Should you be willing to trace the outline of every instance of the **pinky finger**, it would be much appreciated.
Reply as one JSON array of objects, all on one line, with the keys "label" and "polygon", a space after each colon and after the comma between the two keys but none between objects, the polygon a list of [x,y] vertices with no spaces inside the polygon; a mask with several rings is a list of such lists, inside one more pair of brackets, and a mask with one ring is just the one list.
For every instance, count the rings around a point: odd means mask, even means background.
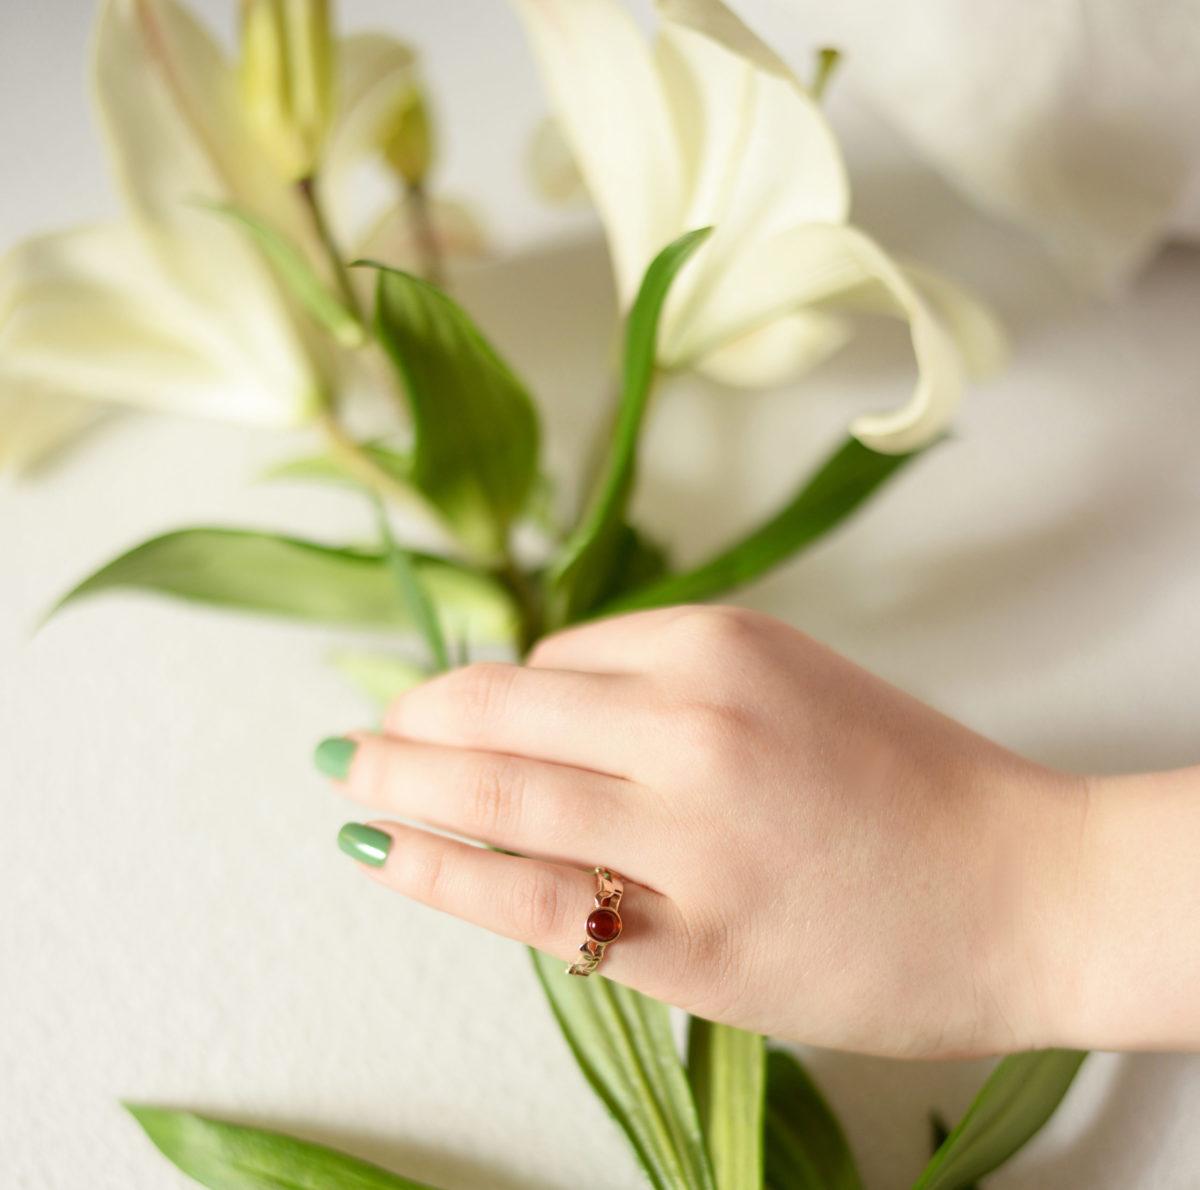
[{"label": "pinky finger", "polygon": [[[389,821],[346,825],[338,840],[345,852],[360,860],[373,879],[411,899],[570,962],[577,958],[595,893],[595,874],[568,866],[506,854]],[[601,973],[661,999],[671,1000],[681,993],[679,964],[685,936],[682,916],[673,902],[662,894],[627,882],[621,904],[622,934],[605,952]]]}]

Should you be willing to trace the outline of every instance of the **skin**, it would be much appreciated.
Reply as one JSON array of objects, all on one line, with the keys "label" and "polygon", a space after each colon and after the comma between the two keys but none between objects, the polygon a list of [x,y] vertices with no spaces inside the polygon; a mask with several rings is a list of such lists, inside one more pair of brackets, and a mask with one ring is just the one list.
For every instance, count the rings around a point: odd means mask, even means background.
[{"label": "skin", "polygon": [[[382,734],[363,734],[342,792],[388,818],[371,822],[394,839],[385,865],[363,872],[404,895],[570,961],[576,956],[594,891],[593,865],[608,866],[625,878],[624,933],[604,957],[603,974],[703,1017],[809,1044],[894,1056],[953,1057],[1043,1048],[1188,1048],[1200,1046],[1200,771],[1092,779],[1048,770],[985,740],[775,619],[735,608],[682,607],[637,614],[573,629],[539,643],[526,666],[477,663],[408,691],[388,709]],[[501,855],[424,826],[519,853]]]}]

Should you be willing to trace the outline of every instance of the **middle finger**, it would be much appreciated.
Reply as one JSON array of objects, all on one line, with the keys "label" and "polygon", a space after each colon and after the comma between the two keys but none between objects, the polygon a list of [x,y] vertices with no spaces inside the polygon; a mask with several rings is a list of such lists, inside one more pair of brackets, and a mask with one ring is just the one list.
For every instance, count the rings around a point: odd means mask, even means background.
[{"label": "middle finger", "polygon": [[650,806],[644,790],[623,778],[502,753],[434,745],[383,736],[355,736],[357,747],[342,790],[359,803],[526,855],[587,867],[609,865],[650,886],[655,884],[642,863]]}]

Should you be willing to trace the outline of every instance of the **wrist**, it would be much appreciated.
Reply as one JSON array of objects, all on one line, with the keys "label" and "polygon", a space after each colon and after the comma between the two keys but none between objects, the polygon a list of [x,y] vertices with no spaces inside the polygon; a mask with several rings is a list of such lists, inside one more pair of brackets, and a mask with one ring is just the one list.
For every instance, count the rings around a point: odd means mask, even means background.
[{"label": "wrist", "polygon": [[1085,867],[1090,863],[1086,842],[1094,792],[1091,779],[1016,761],[990,788],[979,892],[983,941],[979,948],[983,970],[975,972],[975,987],[987,990],[981,1000],[991,1007],[979,1024],[982,1051],[996,1053],[1071,1046],[1079,1022],[1084,966],[1079,925],[1081,909],[1079,889]]},{"label": "wrist", "polygon": [[1041,939],[1042,950],[1058,955],[1045,963],[1049,985],[1045,993],[1047,1044],[1080,1049],[1134,1050],[1195,1048],[1200,1039],[1200,871],[1196,861],[1200,829],[1200,770],[1086,779],[1085,813],[1067,843],[1070,876],[1057,890],[1051,935]]}]

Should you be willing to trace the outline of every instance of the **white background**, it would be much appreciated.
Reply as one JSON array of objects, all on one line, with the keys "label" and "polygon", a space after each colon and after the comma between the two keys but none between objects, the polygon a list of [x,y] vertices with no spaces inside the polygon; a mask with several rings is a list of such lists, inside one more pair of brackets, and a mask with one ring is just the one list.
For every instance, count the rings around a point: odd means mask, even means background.
[{"label": "white background", "polygon": [[[38,615],[72,582],[117,551],[165,528],[241,522],[341,540],[368,532],[361,508],[346,496],[253,482],[264,461],[296,452],[299,443],[222,426],[128,418],[91,437],[53,470],[4,493],[0,524],[0,1186],[52,1190],[183,1186],[117,1107],[119,1097],[193,1107],[321,1138],[448,1189],[641,1185],[622,1141],[572,1065],[519,948],[392,897],[361,879],[332,843],[347,812],[309,767],[313,741],[371,718],[323,661],[353,635],[248,619],[129,596],[80,605],[33,636]],[[858,95],[850,63],[833,100],[856,182],[856,218],[890,243],[972,282],[999,307],[1015,339],[1011,370],[970,397],[955,440],[912,469],[846,531],[744,595],[990,735],[1045,762],[1094,771],[1175,766],[1200,760],[1200,468],[1200,255],[1168,250],[1123,298],[1103,305],[1075,295],[1025,237],[979,218],[906,153]],[[613,320],[603,250],[587,219],[545,212],[530,192],[520,161],[541,101],[513,19],[500,0],[397,5],[346,3],[346,26],[388,25],[426,49],[446,145],[442,189],[473,199],[491,230],[497,259],[462,279],[459,293],[532,382],[547,411],[552,461],[561,476],[602,404]],[[641,515],[689,558],[768,508],[858,409],[900,399],[912,375],[902,335],[871,329],[849,353],[789,392],[744,398],[695,386],[666,395],[651,433]],[[92,6],[79,0],[0,7],[0,241],[114,212],[81,81]],[[991,1183],[998,1187],[1184,1188],[1200,1185],[1200,1059],[1173,1056],[1093,1057],[1052,1127]],[[813,1052],[811,1066],[843,1118],[870,1188],[904,1187],[924,1162],[928,1109],[959,1115],[987,1064],[913,1065]],[[774,31],[798,62],[821,31],[787,28],[774,5]],[[232,5],[203,5],[227,26]]]}]

